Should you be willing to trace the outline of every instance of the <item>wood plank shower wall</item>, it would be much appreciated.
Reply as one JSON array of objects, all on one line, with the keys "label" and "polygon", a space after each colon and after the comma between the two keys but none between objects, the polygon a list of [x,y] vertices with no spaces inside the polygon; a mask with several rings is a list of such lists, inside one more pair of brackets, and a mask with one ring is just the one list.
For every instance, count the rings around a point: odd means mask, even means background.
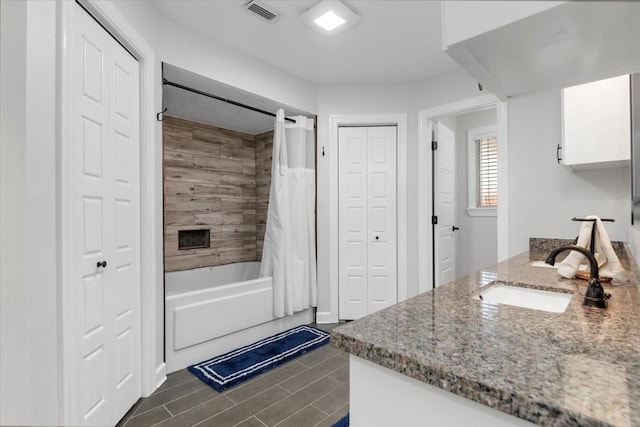
[{"label": "wood plank shower wall", "polygon": [[273,131],[256,136],[256,215],[257,221],[256,246],[256,252],[257,260],[260,261],[262,257],[262,252],[265,232],[271,181],[271,169],[273,145]]},{"label": "wood plank shower wall", "polygon": [[[271,151],[273,132],[255,136],[169,116],[165,116],[163,123],[164,215],[165,271],[172,271],[261,259],[270,183]],[[210,229],[210,248],[178,249],[178,230]]]}]

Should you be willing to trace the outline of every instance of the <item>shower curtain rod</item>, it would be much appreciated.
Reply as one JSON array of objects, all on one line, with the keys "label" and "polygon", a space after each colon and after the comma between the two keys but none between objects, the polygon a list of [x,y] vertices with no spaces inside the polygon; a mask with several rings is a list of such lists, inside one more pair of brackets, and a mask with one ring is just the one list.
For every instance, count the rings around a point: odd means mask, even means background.
[{"label": "shower curtain rod", "polygon": [[[267,115],[274,117],[276,117],[276,114],[260,109],[250,106],[231,100],[214,95],[195,89],[176,83],[170,81],[164,78],[163,79],[163,84],[171,86],[201,95],[234,105],[243,108],[247,109]],[[296,120],[285,117],[284,119],[289,122],[296,123]]]}]

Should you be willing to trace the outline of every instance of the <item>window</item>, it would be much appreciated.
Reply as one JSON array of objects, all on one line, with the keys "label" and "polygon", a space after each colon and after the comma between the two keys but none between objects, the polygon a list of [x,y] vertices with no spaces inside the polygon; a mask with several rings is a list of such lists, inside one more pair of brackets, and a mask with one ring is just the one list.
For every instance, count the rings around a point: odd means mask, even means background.
[{"label": "window", "polygon": [[468,129],[468,207],[467,211],[470,216],[496,216],[498,199],[497,186],[497,135],[495,126],[487,126],[485,127]]},{"label": "window", "polygon": [[484,208],[489,207],[497,207],[497,137],[494,135],[480,138],[475,140],[477,150],[478,176],[478,183],[477,188],[478,194],[477,203],[478,207]]}]

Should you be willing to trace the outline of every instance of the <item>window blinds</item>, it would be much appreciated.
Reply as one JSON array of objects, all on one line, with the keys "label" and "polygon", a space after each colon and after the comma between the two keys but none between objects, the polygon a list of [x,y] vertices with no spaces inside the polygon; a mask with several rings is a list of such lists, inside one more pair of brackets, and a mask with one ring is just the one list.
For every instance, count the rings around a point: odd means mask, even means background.
[{"label": "window blinds", "polygon": [[491,137],[476,139],[478,157],[477,155],[478,187],[478,207],[497,207],[497,138],[494,136]]}]

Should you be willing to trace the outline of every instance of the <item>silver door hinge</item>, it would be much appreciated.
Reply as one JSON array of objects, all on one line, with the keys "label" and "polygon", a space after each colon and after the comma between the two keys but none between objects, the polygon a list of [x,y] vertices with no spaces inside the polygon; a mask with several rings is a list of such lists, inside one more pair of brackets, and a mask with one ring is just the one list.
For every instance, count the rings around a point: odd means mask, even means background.
[{"label": "silver door hinge", "polygon": [[433,217],[432,215],[432,223],[433,225],[437,225],[438,223],[438,217],[434,215]]},{"label": "silver door hinge", "polygon": [[432,151],[434,151],[438,149],[438,142],[436,141],[432,141],[432,143],[431,147]]}]

